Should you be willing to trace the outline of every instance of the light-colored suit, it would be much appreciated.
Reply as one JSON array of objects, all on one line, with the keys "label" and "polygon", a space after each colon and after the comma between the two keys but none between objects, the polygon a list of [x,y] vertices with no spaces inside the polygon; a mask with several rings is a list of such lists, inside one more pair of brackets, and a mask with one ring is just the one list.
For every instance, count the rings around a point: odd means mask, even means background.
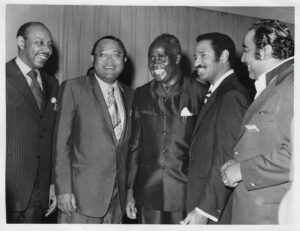
[{"label": "light-colored suit", "polygon": [[62,84],[59,94],[57,121],[55,131],[54,177],[57,194],[74,193],[77,207],[76,212],[82,215],[94,217],[103,217],[107,212],[111,199],[115,183],[117,184],[121,208],[124,213],[125,207],[126,193],[125,189],[126,177],[126,165],[128,142],[130,135],[130,118],[131,103],[133,96],[133,90],[125,85],[118,83],[122,96],[125,114],[125,123],[120,141],[117,142],[108,110],[99,85],[95,76],[92,72],[89,76],[85,76],[69,80]]},{"label": "light-colored suit", "polygon": [[234,149],[235,160],[240,163],[243,180],[234,191],[233,206],[232,223],[239,224],[276,224],[278,219],[278,207],[281,200],[290,185],[289,178],[289,174],[291,155],[291,136],[290,127],[293,114],[293,96],[294,78],[293,59],[282,64],[270,72],[266,74],[267,83],[269,83],[265,89],[256,99],[249,108],[243,121],[238,141]]}]

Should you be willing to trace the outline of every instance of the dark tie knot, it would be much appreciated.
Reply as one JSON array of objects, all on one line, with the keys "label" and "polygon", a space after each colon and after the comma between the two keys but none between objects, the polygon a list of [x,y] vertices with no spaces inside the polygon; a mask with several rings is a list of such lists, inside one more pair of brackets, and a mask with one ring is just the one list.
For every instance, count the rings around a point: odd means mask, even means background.
[{"label": "dark tie knot", "polygon": [[37,72],[35,70],[31,70],[27,73],[28,75],[32,80],[36,80],[37,78]]},{"label": "dark tie knot", "polygon": [[212,93],[212,91],[208,91],[206,94],[206,97],[210,97]]}]

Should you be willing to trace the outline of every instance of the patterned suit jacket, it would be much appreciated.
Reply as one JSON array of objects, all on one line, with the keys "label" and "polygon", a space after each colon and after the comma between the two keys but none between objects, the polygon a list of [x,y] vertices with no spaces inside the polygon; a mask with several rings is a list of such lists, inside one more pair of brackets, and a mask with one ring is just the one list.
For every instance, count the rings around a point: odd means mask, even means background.
[{"label": "patterned suit jacket", "polygon": [[51,159],[52,147],[51,149],[53,131],[55,120],[54,103],[51,103],[51,98],[55,98],[58,91],[58,81],[53,77],[41,70],[40,71],[42,82],[44,95],[41,110],[38,106],[30,88],[26,80],[14,59],[6,63],[6,158],[6,201],[7,209],[11,211],[22,211],[27,207],[33,188],[35,178],[37,171],[39,172],[41,195],[43,208],[48,208],[49,192],[49,188],[51,180],[51,170],[52,168]]}]

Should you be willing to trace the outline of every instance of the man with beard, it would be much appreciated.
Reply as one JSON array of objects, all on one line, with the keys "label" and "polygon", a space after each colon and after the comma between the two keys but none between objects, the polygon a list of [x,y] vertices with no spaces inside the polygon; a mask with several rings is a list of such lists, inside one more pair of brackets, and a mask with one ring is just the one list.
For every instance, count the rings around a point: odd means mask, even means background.
[{"label": "man with beard", "polygon": [[239,138],[234,147],[234,159],[224,164],[222,168],[223,180],[225,185],[235,188],[233,197],[232,218],[232,224],[277,224],[279,203],[290,186],[291,182],[289,177],[292,151],[291,142],[291,122],[293,117],[294,107],[294,42],[290,31],[288,27],[280,21],[276,20],[265,19],[254,23],[247,32],[244,38],[242,62],[246,64],[251,78],[256,80],[255,85],[257,92],[254,101],[247,111],[239,133]]},{"label": "man with beard", "polygon": [[190,78],[183,76],[180,69],[181,51],[181,47],[178,40],[175,36],[168,34],[163,34],[154,39],[150,46],[148,56],[148,66],[154,80],[137,89],[134,97],[132,115],[132,133],[130,145],[129,172],[127,203],[126,211],[129,218],[135,218],[137,213],[139,223],[148,224],[178,224],[185,217],[185,206],[187,173],[190,159],[188,153],[192,132],[206,92],[206,88]]},{"label": "man with beard", "polygon": [[52,53],[52,49],[53,41],[49,30],[41,22],[28,22],[21,26],[17,33],[18,56],[6,64],[6,123],[7,127],[6,134],[6,201],[7,223],[40,223],[44,221],[44,217],[49,215],[56,208],[56,201],[53,184],[50,188],[52,166],[51,161],[51,151],[52,137],[55,118],[55,114],[54,110],[58,88],[58,81],[53,77],[42,70],[46,62]]}]

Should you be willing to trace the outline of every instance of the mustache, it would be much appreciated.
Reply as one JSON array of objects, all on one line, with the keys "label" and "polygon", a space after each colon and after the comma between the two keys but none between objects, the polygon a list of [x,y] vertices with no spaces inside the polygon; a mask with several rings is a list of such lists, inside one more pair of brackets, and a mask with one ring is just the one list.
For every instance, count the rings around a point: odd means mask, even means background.
[{"label": "mustache", "polygon": [[46,55],[44,56],[49,57],[50,56],[50,52],[40,52],[36,55]]},{"label": "mustache", "polygon": [[195,69],[202,68],[206,68],[206,66],[200,64],[196,66]]}]

